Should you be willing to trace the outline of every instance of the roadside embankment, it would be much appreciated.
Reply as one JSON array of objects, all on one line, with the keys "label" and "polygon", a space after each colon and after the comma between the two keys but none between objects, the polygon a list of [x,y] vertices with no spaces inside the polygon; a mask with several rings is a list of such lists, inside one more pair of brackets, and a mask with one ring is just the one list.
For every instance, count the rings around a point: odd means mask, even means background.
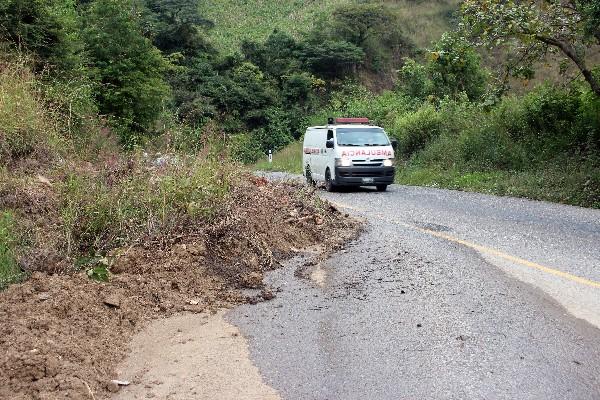
[{"label": "roadside embankment", "polygon": [[[210,218],[182,219],[176,229],[166,230],[160,235],[141,234],[134,240],[107,251],[102,264],[92,268],[68,266],[69,256],[60,260],[65,265],[58,270],[48,258],[22,283],[14,283],[0,293],[0,317],[4,322],[0,327],[0,382],[0,398],[22,399],[85,398],[101,398],[118,389],[110,380],[117,379],[115,367],[124,357],[130,340],[148,321],[182,312],[200,313],[244,302],[257,302],[272,298],[273,294],[262,283],[263,273],[279,266],[278,260],[286,257],[302,247],[319,244],[325,248],[333,247],[355,234],[358,224],[327,203],[317,198],[309,189],[287,183],[270,183],[262,178],[241,174],[231,179],[227,194],[214,204]],[[250,297],[241,291],[245,288],[259,289],[258,294]],[[13,204],[13,213],[23,216],[22,212]],[[27,221],[39,221],[43,214],[39,211],[38,218]],[[49,192],[54,187],[42,185]],[[117,235],[127,232],[114,229]]]}]

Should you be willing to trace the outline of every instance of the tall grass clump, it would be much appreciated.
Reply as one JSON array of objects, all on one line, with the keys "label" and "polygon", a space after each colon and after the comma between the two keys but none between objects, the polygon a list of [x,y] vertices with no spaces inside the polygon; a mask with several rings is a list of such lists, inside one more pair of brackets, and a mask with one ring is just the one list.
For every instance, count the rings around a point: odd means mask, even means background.
[{"label": "tall grass clump", "polygon": [[27,67],[24,61],[8,62],[0,60],[0,163],[5,165],[14,160],[37,155],[49,157],[58,139],[54,122],[48,115],[48,111],[42,101],[35,77]]},{"label": "tall grass clump", "polygon": [[0,290],[4,289],[7,285],[20,279],[22,276],[15,253],[18,242],[15,230],[14,216],[9,212],[0,212]]},{"label": "tall grass clump", "polygon": [[163,156],[157,159],[145,161],[138,158],[139,167],[116,182],[91,176],[73,174],[66,179],[62,187],[61,200],[61,213],[66,241],[66,253],[71,255],[95,253],[103,254],[112,249],[142,240],[168,236],[176,230],[180,231],[189,228],[190,224],[208,222],[225,202],[234,176],[234,171],[218,162],[172,156]]}]

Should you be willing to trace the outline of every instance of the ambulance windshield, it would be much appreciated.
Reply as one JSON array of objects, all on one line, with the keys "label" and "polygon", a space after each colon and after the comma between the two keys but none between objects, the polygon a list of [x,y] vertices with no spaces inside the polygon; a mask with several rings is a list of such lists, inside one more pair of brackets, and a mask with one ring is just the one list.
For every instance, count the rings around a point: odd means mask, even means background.
[{"label": "ambulance windshield", "polygon": [[390,145],[389,139],[382,128],[374,128],[359,127],[355,128],[338,128],[336,133],[337,139],[337,144],[342,147],[347,146],[386,146]]}]

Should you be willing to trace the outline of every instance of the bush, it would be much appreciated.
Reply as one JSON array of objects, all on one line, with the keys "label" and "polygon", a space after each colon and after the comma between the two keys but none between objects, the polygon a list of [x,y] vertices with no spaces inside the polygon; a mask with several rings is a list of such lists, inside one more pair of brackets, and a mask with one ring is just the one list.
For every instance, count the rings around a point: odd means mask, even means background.
[{"label": "bush", "polygon": [[246,133],[231,135],[230,140],[229,149],[231,157],[235,160],[247,164],[253,163],[260,159],[264,154],[264,153],[257,139],[250,134]]},{"label": "bush", "polygon": [[398,73],[398,81],[396,84],[396,89],[410,97],[418,99],[424,99],[433,92],[433,84],[429,76],[428,71],[426,66],[418,63],[413,59],[407,58],[404,64]]},{"label": "bush", "polygon": [[455,35],[445,33],[442,37],[435,45],[429,55],[430,59],[427,66],[432,83],[433,92],[437,97],[442,98],[445,96],[455,97],[461,93],[465,93],[471,101],[479,100],[486,90],[487,74],[481,66],[481,59],[469,42]]},{"label": "bush", "polygon": [[512,140],[505,132],[497,130],[496,126],[491,126],[484,124],[481,126],[465,132],[461,135],[459,145],[460,151],[459,155],[462,160],[469,170],[480,171],[509,170],[517,170],[522,169],[525,157],[522,148]]},{"label": "bush", "polygon": [[74,0],[0,0],[0,38],[11,43],[14,49],[29,51],[34,53],[42,64],[40,68],[46,64],[64,71],[73,72],[83,64],[83,44],[79,34],[79,23]]},{"label": "bush", "polygon": [[391,8],[384,4],[351,4],[341,6],[334,10],[331,16],[327,17],[323,26],[317,28],[318,32],[312,34],[318,36],[324,34],[331,39],[343,40],[356,46],[365,52],[365,66],[372,71],[382,71],[402,54],[406,55],[412,51],[413,45],[404,35],[401,30],[398,16]]},{"label": "bush", "polygon": [[312,41],[304,44],[300,53],[300,58],[304,65],[312,72],[319,76],[331,79],[344,77],[355,71],[356,67],[364,60],[364,53],[361,48],[351,43],[340,40],[325,40],[323,41]]},{"label": "bush", "polygon": [[422,149],[435,138],[438,136],[443,128],[443,121],[441,116],[431,104],[425,104],[414,112],[407,113],[397,118],[394,123],[391,134],[398,139],[398,148],[399,153],[408,158],[418,151]]},{"label": "bush", "polygon": [[277,150],[292,142],[293,139],[290,127],[290,121],[287,113],[282,109],[275,107],[270,107],[262,110],[257,110],[248,114],[248,118],[251,122],[251,125],[260,127],[250,132],[265,154],[269,150]]},{"label": "bush", "polygon": [[425,64],[420,64],[411,59],[405,59],[405,64],[399,71],[398,75],[397,90],[411,97],[423,100],[429,97],[440,99],[447,97],[455,99],[464,94],[470,101],[476,101],[481,99],[485,92],[488,78],[488,74],[481,65],[480,57],[473,49],[469,43],[455,35],[445,34],[441,38],[428,53],[428,58]]},{"label": "bush", "polygon": [[546,85],[542,85],[521,98],[513,97],[505,98],[490,114],[493,124],[506,133],[514,140],[527,146],[530,158],[535,161],[543,161],[550,160],[558,154],[577,154],[594,149],[600,130],[600,101],[587,90],[580,91],[577,87],[571,90],[563,89]]},{"label": "bush", "polygon": [[578,133],[579,140],[584,140],[586,150],[590,153],[600,155],[600,98],[594,95],[591,91],[586,90],[579,93],[579,106],[577,112],[577,117],[575,127]]}]

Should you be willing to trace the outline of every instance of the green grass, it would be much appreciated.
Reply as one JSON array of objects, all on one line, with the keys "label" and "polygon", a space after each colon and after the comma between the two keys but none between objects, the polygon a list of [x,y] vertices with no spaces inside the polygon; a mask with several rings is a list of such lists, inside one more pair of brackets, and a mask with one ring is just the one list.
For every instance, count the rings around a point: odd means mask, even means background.
[{"label": "green grass", "polygon": [[[408,185],[450,189],[484,193],[503,196],[512,196],[594,208],[600,208],[600,188],[595,187],[594,182],[600,181],[600,176],[590,179],[593,174],[600,175],[598,171],[586,167],[581,163],[565,161],[550,163],[544,167],[519,171],[462,171],[457,168],[446,169],[437,167],[410,164],[406,166],[399,166],[397,170],[396,183]],[[291,144],[274,154],[272,165],[266,159],[258,162],[254,167],[259,170],[288,172],[298,174],[302,173],[302,142],[298,141]]]},{"label": "green grass", "polygon": [[14,63],[9,67],[5,67],[0,75],[0,164],[8,162],[13,158],[25,156],[33,153],[36,149],[45,145],[55,136],[54,128],[51,124],[47,112],[44,108],[37,94],[34,76],[25,66],[19,63]]},{"label": "green grass", "polygon": [[600,189],[591,186],[590,173],[600,175],[598,171],[586,170],[581,164],[571,163],[562,164],[556,163],[541,168],[519,171],[462,172],[457,169],[440,169],[431,167],[413,166],[398,169],[396,182],[407,185],[443,188],[533,199],[586,207],[600,208]]},{"label": "green grass", "polygon": [[269,171],[279,171],[300,174],[302,173],[302,159],[303,155],[302,146],[302,141],[297,141],[274,153],[273,158],[273,164],[269,163],[266,157],[255,164],[255,169]]},{"label": "green grass", "polygon": [[318,16],[328,13],[337,5],[349,3],[349,0],[316,0],[311,1],[297,0],[282,0],[278,1],[266,0],[220,0],[216,2],[201,2],[199,11],[214,22],[215,26],[210,33],[210,37],[217,48],[231,52],[238,50],[240,44],[244,39],[257,40],[264,40],[274,29],[287,32],[296,36],[302,32],[310,30]]},{"label": "green grass", "polygon": [[225,203],[232,179],[236,173],[233,168],[216,162],[203,159],[184,159],[180,158],[175,165],[168,165],[157,171],[142,169],[121,179],[116,183],[108,183],[94,176],[78,174],[69,175],[62,187],[61,196],[62,202],[60,210],[64,233],[67,254],[103,254],[112,249],[132,243],[148,235],[152,236],[167,235],[193,221],[208,221],[221,205]]},{"label": "green grass", "polygon": [[18,241],[14,232],[14,218],[12,214],[8,212],[1,212],[0,215],[0,290],[4,289],[8,285],[21,279],[22,275],[16,259],[15,250]]},{"label": "green grass", "polygon": [[[201,2],[200,7],[200,12],[216,24],[209,34],[212,41],[218,49],[230,52],[238,50],[240,44],[244,39],[257,40],[263,40],[275,29],[289,33],[297,37],[303,32],[307,32],[314,26],[314,22],[320,17],[327,14],[339,5],[355,3],[355,0],[282,0],[278,1],[266,0],[220,0],[216,2]],[[383,2],[397,10],[402,25],[407,34],[420,46],[427,46],[431,41],[440,37],[443,32],[449,29],[452,14],[458,7],[458,0],[432,0],[426,1],[388,0]]]}]

